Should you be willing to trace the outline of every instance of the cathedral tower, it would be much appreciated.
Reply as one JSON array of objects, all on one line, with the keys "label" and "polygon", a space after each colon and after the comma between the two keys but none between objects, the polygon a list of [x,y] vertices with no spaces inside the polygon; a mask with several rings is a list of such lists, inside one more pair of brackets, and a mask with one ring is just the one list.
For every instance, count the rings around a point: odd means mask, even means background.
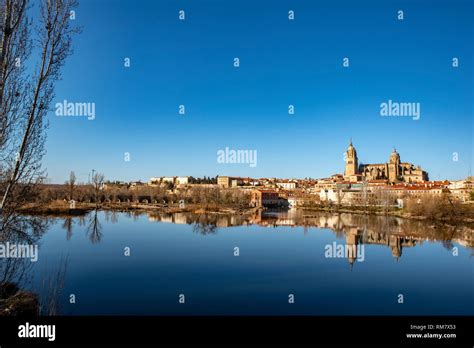
[{"label": "cathedral tower", "polygon": [[346,152],[346,157],[345,162],[346,160],[345,171],[344,176],[347,177],[358,174],[358,162],[356,149],[354,148],[352,144],[352,139],[348,148]]},{"label": "cathedral tower", "polygon": [[400,157],[397,151],[394,149],[390,156],[390,159],[388,165],[388,173],[389,178],[388,178],[390,182],[395,182],[399,181],[400,171]]}]

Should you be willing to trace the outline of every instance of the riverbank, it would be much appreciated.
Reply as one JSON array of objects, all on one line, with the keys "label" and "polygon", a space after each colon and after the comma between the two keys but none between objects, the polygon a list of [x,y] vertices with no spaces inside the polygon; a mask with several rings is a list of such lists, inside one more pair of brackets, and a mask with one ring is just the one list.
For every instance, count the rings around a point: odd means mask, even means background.
[{"label": "riverbank", "polygon": [[39,303],[37,295],[27,291],[20,290],[15,284],[11,283],[2,283],[0,286],[0,316],[35,316],[39,315]]},{"label": "riverbank", "polygon": [[[177,204],[156,204],[134,203],[123,202],[121,203],[77,203],[72,207],[67,203],[63,201],[55,201],[48,204],[28,204],[18,210],[21,214],[58,217],[81,216],[85,215],[94,210],[98,210],[124,212],[131,211],[170,213],[218,214],[247,216],[254,213],[262,208],[257,208],[237,206],[238,207],[225,206],[194,204],[181,205]],[[406,219],[425,220],[434,222],[454,224],[460,223],[474,225],[474,204],[464,204],[452,212],[446,213],[441,216],[428,216],[420,214],[414,214],[406,210],[393,207],[386,209],[382,207],[343,206],[339,207],[335,206],[307,206],[297,208],[309,213],[312,211],[319,212],[326,212],[335,214],[342,213],[346,213],[364,215],[373,215],[397,217]]]}]

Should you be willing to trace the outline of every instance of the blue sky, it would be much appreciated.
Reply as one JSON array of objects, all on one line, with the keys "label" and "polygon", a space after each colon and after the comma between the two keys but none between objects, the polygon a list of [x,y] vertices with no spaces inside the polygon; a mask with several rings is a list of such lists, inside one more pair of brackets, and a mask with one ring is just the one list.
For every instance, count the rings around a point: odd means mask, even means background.
[{"label": "blue sky", "polygon": [[[53,101],[44,165],[52,182],[63,183],[72,169],[83,182],[93,168],[112,180],[147,180],[151,176],[174,175],[232,175],[256,177],[324,177],[344,171],[343,153],[351,136],[362,163],[384,163],[395,145],[403,161],[421,165],[429,173],[431,179],[459,179],[467,176],[472,166],[474,97],[473,45],[474,6],[472,1],[246,1],[193,0],[183,1],[82,0],[76,14],[76,24],[83,26],[83,33],[74,39],[74,53],[67,61]],[[408,117],[380,117],[380,103],[390,100],[421,103],[421,117],[417,122]],[[54,104],[64,101],[96,103],[96,119],[91,121],[84,117],[56,117],[54,111]],[[217,151],[224,148],[257,150],[257,165],[217,163]],[[179,9],[185,10],[186,21],[177,20]],[[178,115],[179,104],[186,105],[186,115]],[[397,21],[397,10],[404,10],[404,21]],[[459,57],[459,68],[452,68],[452,57]],[[342,62],[343,57],[350,58],[350,66],[344,69]],[[295,20],[288,21],[288,10],[295,10]],[[295,105],[295,115],[288,115],[288,104]],[[233,68],[234,57],[240,58],[240,68]],[[125,69],[123,60],[131,58],[131,66]],[[131,161],[124,161],[125,152],[130,153]],[[453,161],[453,152],[458,153],[458,161]]]}]

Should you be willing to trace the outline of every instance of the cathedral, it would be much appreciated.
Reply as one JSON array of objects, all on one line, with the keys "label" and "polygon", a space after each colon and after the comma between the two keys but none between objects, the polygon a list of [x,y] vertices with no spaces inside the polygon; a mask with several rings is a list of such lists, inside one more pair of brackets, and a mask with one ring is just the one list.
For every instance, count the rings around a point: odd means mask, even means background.
[{"label": "cathedral", "polygon": [[409,183],[427,181],[428,179],[428,173],[423,170],[419,167],[407,162],[400,162],[400,156],[395,149],[393,151],[390,156],[388,163],[378,164],[360,164],[359,166],[356,150],[351,141],[346,153],[344,179],[352,182],[364,180],[385,180],[391,183],[405,182]]}]

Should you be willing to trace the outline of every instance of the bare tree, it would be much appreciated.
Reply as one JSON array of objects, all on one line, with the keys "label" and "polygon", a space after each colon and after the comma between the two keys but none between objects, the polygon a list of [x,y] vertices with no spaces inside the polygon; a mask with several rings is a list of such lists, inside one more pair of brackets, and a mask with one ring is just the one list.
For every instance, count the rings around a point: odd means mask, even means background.
[{"label": "bare tree", "polygon": [[70,200],[74,199],[74,193],[76,180],[76,176],[73,170],[72,172],[71,170],[69,180],[65,182],[68,189],[69,197]]},{"label": "bare tree", "polygon": [[336,188],[336,197],[337,209],[340,209],[343,203],[343,200],[346,193],[346,191],[344,191],[342,187],[338,186]]},{"label": "bare tree", "polygon": [[10,142],[13,138],[14,128],[18,120],[18,115],[22,110],[18,109],[21,105],[22,93],[25,87],[24,79],[22,77],[24,73],[24,62],[30,53],[31,43],[29,39],[29,26],[25,15],[27,4],[27,0],[3,0],[0,5],[0,33],[1,37],[0,50],[0,147],[3,162],[7,159],[6,152],[11,155],[11,149]]},{"label": "bare tree", "polygon": [[92,177],[92,182],[94,190],[95,195],[95,199],[96,205],[98,201],[99,191],[102,190],[104,184],[105,178],[106,177],[102,174],[97,172],[96,171]]},{"label": "bare tree", "polygon": [[[42,177],[41,162],[44,152],[46,117],[50,103],[54,95],[54,85],[61,75],[61,69],[71,51],[72,35],[80,30],[70,25],[70,13],[77,5],[76,0],[42,0],[40,7],[40,19],[33,38],[30,31],[31,23],[28,17],[27,0],[4,0],[1,11],[3,20],[0,59],[0,93],[1,119],[0,123],[1,137],[1,156],[6,158],[6,164],[0,170],[5,179],[6,183],[0,205],[1,210],[11,202],[15,187],[28,187]],[[38,57],[32,57],[36,62],[36,66],[31,77],[26,69],[21,68],[24,64],[22,59],[27,60],[32,42],[38,44],[34,51],[38,53]]]}]

